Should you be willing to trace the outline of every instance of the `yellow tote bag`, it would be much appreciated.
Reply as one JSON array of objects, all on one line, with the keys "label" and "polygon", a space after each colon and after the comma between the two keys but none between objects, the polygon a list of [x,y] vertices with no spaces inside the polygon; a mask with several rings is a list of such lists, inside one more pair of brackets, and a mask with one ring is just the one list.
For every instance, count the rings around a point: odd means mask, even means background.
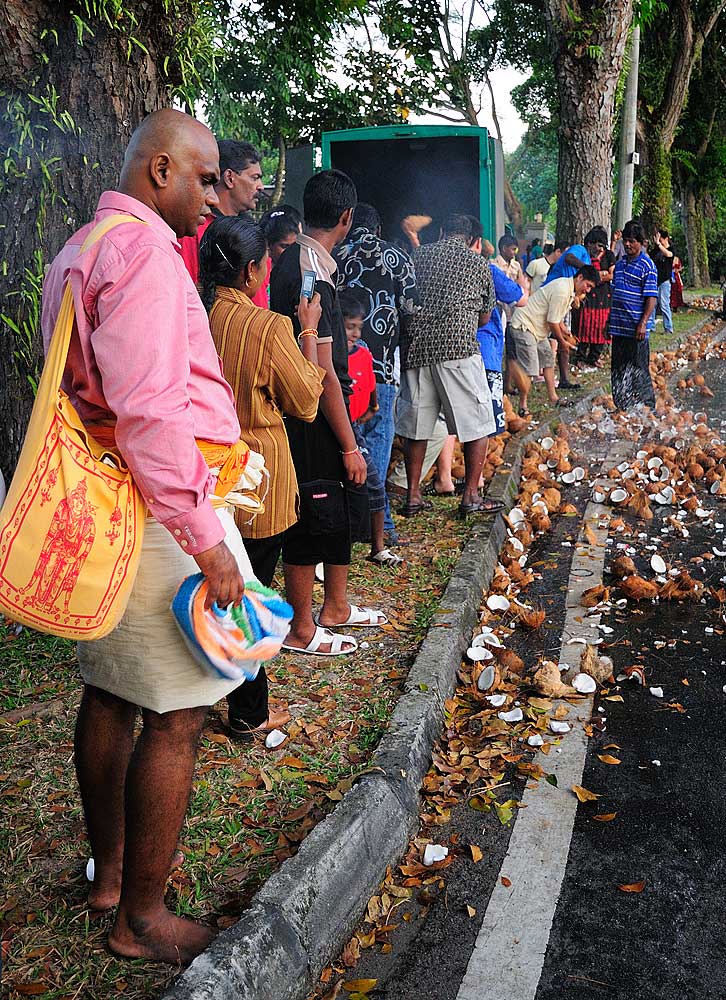
[{"label": "yellow tote bag", "polygon": [[[67,282],[18,465],[0,514],[0,612],[14,621],[57,636],[86,640],[98,639],[112,630],[123,615],[136,575],[143,536],[145,507],[128,469],[117,452],[101,446],[85,429],[76,411],[61,387],[74,321],[74,300]],[[129,215],[112,215],[97,225],[84,243],[81,253],[115,226],[127,221],[140,222]]]}]

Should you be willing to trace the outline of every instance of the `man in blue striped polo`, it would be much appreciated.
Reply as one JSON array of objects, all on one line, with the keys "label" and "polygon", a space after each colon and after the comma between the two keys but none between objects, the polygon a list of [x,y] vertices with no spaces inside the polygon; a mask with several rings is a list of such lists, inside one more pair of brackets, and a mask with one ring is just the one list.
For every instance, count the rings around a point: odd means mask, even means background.
[{"label": "man in blue striped polo", "polygon": [[658,293],[657,272],[655,265],[643,248],[645,237],[642,224],[632,219],[623,228],[622,238],[625,255],[616,262],[612,284],[612,303],[608,328],[612,338],[611,378],[613,399],[618,410],[627,410],[641,403],[652,408],[656,405],[649,367],[649,335],[654,327],[654,316]]}]

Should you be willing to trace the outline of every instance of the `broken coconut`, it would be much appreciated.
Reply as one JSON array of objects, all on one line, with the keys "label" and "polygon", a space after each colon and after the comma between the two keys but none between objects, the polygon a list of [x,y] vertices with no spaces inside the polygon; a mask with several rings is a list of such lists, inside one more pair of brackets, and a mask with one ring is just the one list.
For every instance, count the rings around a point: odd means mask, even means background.
[{"label": "broken coconut", "polygon": [[546,697],[566,697],[573,694],[573,688],[561,681],[559,668],[553,661],[545,660],[534,675],[533,680],[534,685],[539,693]]}]

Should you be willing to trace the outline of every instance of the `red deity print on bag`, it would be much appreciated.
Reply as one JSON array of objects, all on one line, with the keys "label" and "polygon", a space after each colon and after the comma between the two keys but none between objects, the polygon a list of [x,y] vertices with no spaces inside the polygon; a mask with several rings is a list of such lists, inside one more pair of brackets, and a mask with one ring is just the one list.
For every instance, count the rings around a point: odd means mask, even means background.
[{"label": "red deity print on bag", "polygon": [[24,599],[24,605],[32,605],[47,612],[59,612],[58,602],[63,601],[62,611],[67,613],[78,576],[95,539],[94,506],[86,499],[87,485],[85,477],[72,489],[68,490],[66,497],[58,503],[31,578],[21,593],[27,595]]}]

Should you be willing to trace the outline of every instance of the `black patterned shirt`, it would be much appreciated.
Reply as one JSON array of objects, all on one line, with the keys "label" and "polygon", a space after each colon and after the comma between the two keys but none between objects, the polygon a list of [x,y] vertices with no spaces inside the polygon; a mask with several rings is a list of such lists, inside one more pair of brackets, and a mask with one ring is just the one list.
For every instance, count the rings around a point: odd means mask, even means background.
[{"label": "black patterned shirt", "polygon": [[480,255],[469,249],[462,237],[450,236],[436,243],[423,245],[413,252],[413,261],[423,307],[412,319],[405,348],[402,352],[402,366],[404,370],[443,362],[463,359],[480,353],[476,335],[479,324],[479,313],[490,313],[495,304],[494,284],[488,262]]},{"label": "black patterned shirt", "polygon": [[399,342],[401,331],[401,319],[414,315],[420,305],[414,270],[410,256],[402,249],[385,241],[368,229],[358,227],[350,233],[345,242],[335,249],[334,257],[338,266],[338,287],[348,286],[356,289],[367,309],[361,339],[372,355],[376,383],[391,384],[395,383],[394,368],[394,354]]}]

